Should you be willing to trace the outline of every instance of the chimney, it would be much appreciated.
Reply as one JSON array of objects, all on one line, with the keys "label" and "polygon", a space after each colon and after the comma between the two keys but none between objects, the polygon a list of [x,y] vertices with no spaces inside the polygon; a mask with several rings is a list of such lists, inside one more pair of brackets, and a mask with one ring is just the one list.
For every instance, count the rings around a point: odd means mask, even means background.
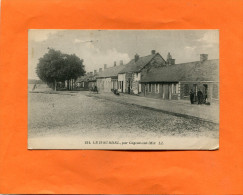
[{"label": "chimney", "polygon": [[171,52],[168,52],[167,57],[167,64],[170,65],[172,64],[172,57],[170,53]]},{"label": "chimney", "polygon": [[208,60],[208,54],[200,54],[200,61],[202,62]]},{"label": "chimney", "polygon": [[97,73],[97,70],[94,70],[94,75],[98,74]]},{"label": "chimney", "polygon": [[123,65],[123,60],[120,60],[120,65]]},{"label": "chimney", "polygon": [[116,65],[116,61],[114,61],[114,68]]},{"label": "chimney", "polygon": [[167,57],[167,61],[171,59],[172,59],[172,57],[170,53],[171,52],[168,52]]},{"label": "chimney", "polygon": [[99,68],[99,72],[102,72],[102,68]]},{"label": "chimney", "polygon": [[104,64],[104,71],[107,67],[107,64]]},{"label": "chimney", "polygon": [[137,62],[139,58],[139,55],[137,53],[134,58],[135,60],[135,62]]},{"label": "chimney", "polygon": [[151,53],[152,55],[156,54],[156,50],[151,50]]},{"label": "chimney", "polygon": [[171,59],[170,62],[171,65],[175,65],[175,59]]},{"label": "chimney", "polygon": [[89,76],[93,76],[93,72],[90,72]]}]

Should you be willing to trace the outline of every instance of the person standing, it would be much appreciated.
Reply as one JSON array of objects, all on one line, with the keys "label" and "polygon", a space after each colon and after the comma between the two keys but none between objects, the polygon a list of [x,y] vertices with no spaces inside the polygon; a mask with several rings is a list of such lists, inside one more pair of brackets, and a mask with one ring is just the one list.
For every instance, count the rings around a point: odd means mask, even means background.
[{"label": "person standing", "polygon": [[203,94],[201,90],[199,88],[198,94],[197,92],[198,96],[198,104],[202,104],[203,102]]},{"label": "person standing", "polygon": [[37,84],[33,84],[35,85],[33,86],[32,91],[33,91],[37,88]]},{"label": "person standing", "polygon": [[192,105],[194,102],[194,93],[192,89],[191,88],[190,95],[190,101]]}]

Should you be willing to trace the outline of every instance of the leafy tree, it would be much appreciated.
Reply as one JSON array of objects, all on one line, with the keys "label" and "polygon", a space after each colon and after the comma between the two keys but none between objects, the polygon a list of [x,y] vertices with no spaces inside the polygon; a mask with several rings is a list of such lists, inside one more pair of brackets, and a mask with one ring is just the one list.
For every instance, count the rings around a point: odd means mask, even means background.
[{"label": "leafy tree", "polygon": [[39,59],[39,63],[37,65],[36,72],[39,78],[50,86],[56,90],[56,83],[59,82],[63,82],[67,80],[68,82],[68,86],[70,86],[69,83],[71,80],[75,80],[80,76],[84,75],[85,73],[84,65],[83,64],[83,60],[78,57],[74,54],[70,55],[61,53],[61,51],[53,50],[55,49],[49,49],[49,50],[43,57]]}]

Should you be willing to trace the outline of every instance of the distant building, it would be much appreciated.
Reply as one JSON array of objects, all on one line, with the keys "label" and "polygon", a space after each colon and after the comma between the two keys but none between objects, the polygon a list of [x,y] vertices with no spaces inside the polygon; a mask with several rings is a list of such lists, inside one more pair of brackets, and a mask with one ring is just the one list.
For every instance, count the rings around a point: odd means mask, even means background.
[{"label": "distant building", "polygon": [[118,77],[118,91],[121,92],[131,94],[140,94],[142,91],[140,80],[149,72],[152,67],[161,67],[166,65],[166,61],[163,59],[161,55],[154,50],[152,50],[150,55],[141,57],[137,54],[135,56],[128,64],[126,64],[124,68],[119,72]]},{"label": "distant building", "polygon": [[197,93],[200,89],[203,93],[204,97],[210,102],[218,102],[219,98],[219,60],[208,60],[208,54],[200,54],[200,61],[178,64],[168,64],[165,66],[151,69],[145,76],[141,78],[142,90],[142,95],[148,97],[164,99],[174,99],[172,100],[184,99],[189,100],[189,94],[191,89],[195,92],[195,101],[197,101]]},{"label": "distant building", "polygon": [[98,74],[96,70],[93,72],[95,73],[91,72],[86,73],[86,75],[80,77],[76,80],[75,85],[76,89],[87,90],[89,90],[96,85],[96,77]]},{"label": "distant building", "polygon": [[110,92],[115,89],[118,89],[118,74],[124,67],[122,61],[121,61],[119,66],[116,65],[116,62],[114,62],[114,66],[109,68],[108,69],[106,64],[104,65],[104,69],[101,73],[100,71],[97,77],[96,76],[97,80],[97,87],[99,92]]},{"label": "distant building", "polygon": [[77,89],[88,90],[89,89],[88,86],[88,78],[90,78],[86,75],[84,76],[82,76],[77,79],[75,83],[75,88]]}]

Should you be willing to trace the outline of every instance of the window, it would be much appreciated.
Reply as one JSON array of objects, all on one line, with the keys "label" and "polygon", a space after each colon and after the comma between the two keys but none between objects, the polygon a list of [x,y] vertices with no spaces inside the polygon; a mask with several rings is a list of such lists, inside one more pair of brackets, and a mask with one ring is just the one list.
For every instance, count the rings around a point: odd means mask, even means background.
[{"label": "window", "polygon": [[159,84],[155,84],[155,93],[159,93]]},{"label": "window", "polygon": [[184,96],[189,96],[189,86],[190,85],[186,84],[184,86]]},{"label": "window", "polygon": [[139,85],[138,92],[140,93],[142,91],[142,87],[140,83]]},{"label": "window", "polygon": [[174,94],[178,93],[178,84],[174,83],[176,84],[172,84],[172,93]]},{"label": "window", "polygon": [[179,84],[177,82],[176,87],[176,92],[178,95],[179,91]]},{"label": "window", "polygon": [[119,81],[118,84],[118,88],[121,89],[122,89],[122,81]]}]

